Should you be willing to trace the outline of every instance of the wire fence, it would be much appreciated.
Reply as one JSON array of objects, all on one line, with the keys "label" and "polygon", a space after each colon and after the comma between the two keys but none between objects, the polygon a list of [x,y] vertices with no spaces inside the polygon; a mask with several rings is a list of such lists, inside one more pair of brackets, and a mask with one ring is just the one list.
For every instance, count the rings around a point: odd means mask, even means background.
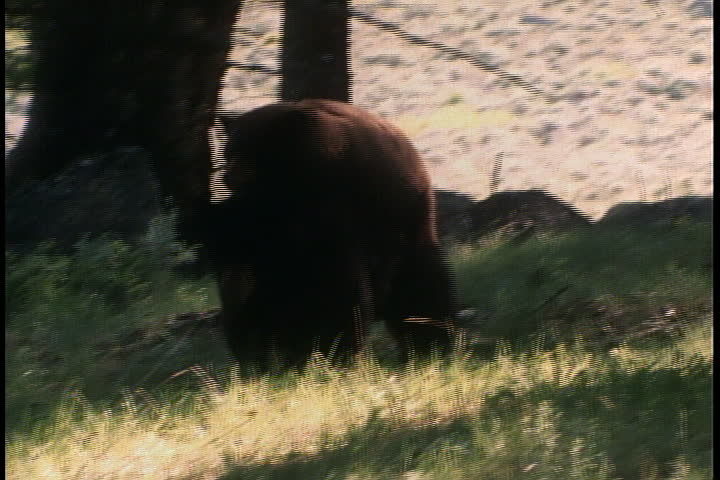
[{"label": "wire fence", "polygon": [[[510,84],[540,97],[548,103],[553,103],[561,98],[548,94],[520,76],[506,71],[482,58],[448,45],[408,32],[396,24],[382,20],[372,15],[353,8],[349,8],[350,17],[359,21],[395,35],[408,43],[433,49],[446,55],[449,60],[462,60],[479,69],[497,76]],[[264,73],[270,75],[282,75],[280,70],[260,64],[250,64],[239,62],[228,62],[227,66],[248,71]]]}]

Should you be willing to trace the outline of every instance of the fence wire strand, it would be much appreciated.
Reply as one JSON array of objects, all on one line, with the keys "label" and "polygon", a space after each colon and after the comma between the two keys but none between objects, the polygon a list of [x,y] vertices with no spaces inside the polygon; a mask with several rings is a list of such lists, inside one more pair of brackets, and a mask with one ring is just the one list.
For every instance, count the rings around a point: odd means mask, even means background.
[{"label": "fence wire strand", "polygon": [[[452,59],[458,59],[466,61],[475,67],[493,74],[512,85],[516,86],[542,98],[549,103],[557,101],[558,97],[548,94],[520,76],[506,71],[493,64],[486,61],[475,55],[463,51],[457,48],[410,33],[406,31],[396,24],[382,20],[376,17],[353,8],[349,8],[350,16],[359,21],[396,35],[409,43],[435,49],[447,55]],[[248,64],[237,62],[228,62],[229,67],[250,71],[260,72],[271,75],[281,75],[281,70],[257,64]]]}]

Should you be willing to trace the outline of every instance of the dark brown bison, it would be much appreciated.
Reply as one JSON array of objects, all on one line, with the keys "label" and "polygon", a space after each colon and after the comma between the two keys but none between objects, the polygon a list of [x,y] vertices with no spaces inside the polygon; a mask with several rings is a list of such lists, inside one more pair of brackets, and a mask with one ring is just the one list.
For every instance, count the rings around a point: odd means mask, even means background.
[{"label": "dark brown bison", "polygon": [[397,338],[406,358],[412,351],[423,353],[435,346],[446,350],[450,343],[451,320],[455,307],[453,283],[436,235],[434,198],[430,182],[416,150],[402,132],[384,120],[348,104],[324,100],[305,100],[297,102],[279,103],[255,109],[227,122],[228,130],[226,183],[233,192],[231,198],[212,208],[213,238],[208,242],[218,276],[224,326],[231,349],[238,359],[267,362],[267,352],[276,351],[293,365],[314,351],[344,354],[361,350],[368,324],[377,317],[384,319],[389,331]]}]

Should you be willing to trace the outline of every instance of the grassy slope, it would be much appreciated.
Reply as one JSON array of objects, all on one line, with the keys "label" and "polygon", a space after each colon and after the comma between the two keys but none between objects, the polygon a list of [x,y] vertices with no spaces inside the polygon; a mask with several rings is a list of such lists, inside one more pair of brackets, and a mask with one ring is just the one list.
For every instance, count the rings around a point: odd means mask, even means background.
[{"label": "grassy slope", "polygon": [[[499,245],[456,256],[464,300],[489,312],[479,332],[504,341],[491,359],[456,359],[448,365],[424,365],[404,370],[366,362],[346,372],[329,367],[319,358],[307,373],[242,382],[227,363],[221,347],[200,336],[169,356],[168,346],[128,355],[112,368],[98,360],[97,342],[136,327],[152,325],[165,314],[209,308],[216,303],[209,279],[192,282],[167,274],[167,266],[179,253],[165,248],[161,233],[134,252],[119,242],[96,241],[81,246],[75,256],[63,257],[40,251],[28,256],[8,256],[6,301],[8,305],[7,334],[15,344],[6,351],[7,478],[356,478],[508,479],[559,478],[710,478],[710,437],[711,327],[709,320],[710,243],[709,226],[681,225],[658,232],[601,232],[530,241],[519,246]],[[598,349],[590,311],[575,306],[589,303],[612,311],[631,324],[665,311],[666,321],[680,326],[663,336]],[[557,332],[583,316],[586,347]],[[571,287],[548,303],[547,298],[566,284]],[[55,413],[43,420],[48,405]]]},{"label": "grassy slope", "polygon": [[450,366],[426,365],[402,371],[388,371],[368,362],[344,373],[327,366],[320,358],[306,374],[244,382],[236,378],[218,379],[198,369],[196,373],[202,392],[174,397],[145,393],[128,396],[122,404],[107,410],[96,409],[80,398],[68,399],[51,425],[30,435],[15,438],[8,444],[7,478],[243,478],[352,478],[515,479],[566,478],[570,479],[605,478],[710,478],[710,366],[709,323],[672,347],[644,350],[622,347],[605,355],[562,346],[550,352],[500,353],[494,360],[476,363],[456,359]]}]

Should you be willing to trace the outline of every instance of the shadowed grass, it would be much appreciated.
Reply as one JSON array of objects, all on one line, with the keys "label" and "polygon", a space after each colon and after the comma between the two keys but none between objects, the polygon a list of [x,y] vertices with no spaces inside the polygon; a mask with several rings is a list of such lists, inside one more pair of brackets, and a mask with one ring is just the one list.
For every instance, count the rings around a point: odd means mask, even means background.
[{"label": "shadowed grass", "polygon": [[532,334],[542,333],[546,341],[566,340],[575,333],[568,323],[599,328],[609,323],[615,328],[636,326],[646,320],[662,315],[670,322],[682,322],[701,317],[710,311],[711,271],[711,225],[690,223],[673,228],[622,229],[594,228],[553,237],[533,238],[519,245],[508,242],[477,249],[459,251],[455,258],[461,299],[485,313],[481,328],[483,335],[528,344],[536,338]]},{"label": "shadowed grass", "polygon": [[150,328],[162,318],[172,314],[207,309],[218,304],[213,280],[209,278],[195,281],[184,279],[172,273],[171,267],[175,255],[148,245],[132,247],[123,242],[101,238],[79,244],[74,255],[55,254],[50,243],[25,256],[6,251],[6,420],[10,429],[23,419],[30,421],[56,403],[61,392],[80,389],[93,399],[106,397],[126,386],[141,385],[149,380],[155,383],[196,362],[204,363],[221,359],[224,353],[207,334],[184,344],[179,341],[172,353],[166,344],[135,353],[129,361],[121,356],[108,355],[108,346],[127,335]]},{"label": "shadowed grass", "polygon": [[[499,244],[456,254],[463,300],[490,313],[473,333],[497,337],[485,359],[459,351],[453,359],[391,368],[368,357],[348,369],[335,368],[323,357],[315,357],[305,371],[247,379],[228,363],[224,345],[206,332],[137,349],[112,358],[102,352],[132,331],[154,329],[166,314],[209,309],[218,303],[210,279],[191,281],[170,273],[173,262],[187,253],[161,238],[132,247],[106,238],[80,244],[74,255],[56,255],[48,245],[26,255],[6,253],[6,478],[51,478],[396,479],[710,479],[712,358],[710,308],[710,235],[707,226],[690,224],[661,231],[576,233],[554,238],[531,239],[519,245]],[[635,339],[628,334],[599,349],[596,336],[603,325],[632,327],[649,319],[662,322],[669,334]]]},{"label": "shadowed grass", "polygon": [[707,345],[697,352],[667,346],[648,351],[623,347],[603,355],[563,344],[551,352],[501,352],[491,361],[471,361],[458,358],[448,364],[428,363],[388,371],[369,359],[347,370],[335,369],[319,356],[302,376],[292,371],[282,377],[242,380],[231,372],[224,378],[198,370],[194,374],[202,390],[180,396],[157,393],[126,394],[125,401],[111,409],[100,410],[79,397],[67,399],[48,426],[31,434],[12,437],[7,445],[9,478],[74,478],[221,478],[225,479],[358,478],[502,479],[585,478],[710,478],[710,360]]}]

